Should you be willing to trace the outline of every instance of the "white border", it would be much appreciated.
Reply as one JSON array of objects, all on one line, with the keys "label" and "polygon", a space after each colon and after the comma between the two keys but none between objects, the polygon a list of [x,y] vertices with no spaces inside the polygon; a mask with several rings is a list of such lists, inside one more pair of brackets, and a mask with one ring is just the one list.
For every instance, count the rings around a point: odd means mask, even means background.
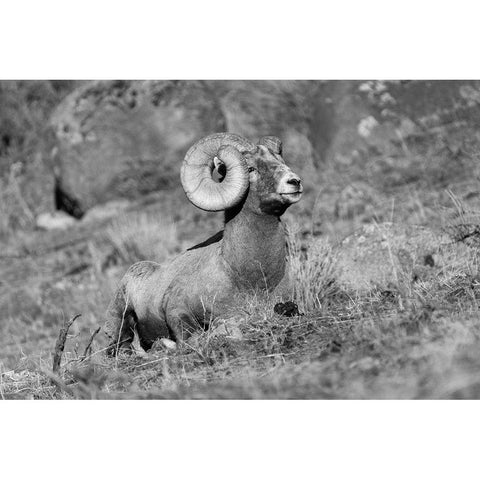
[{"label": "white border", "polygon": [[478,78],[480,71],[478,59],[478,17],[475,2],[465,0],[432,2],[415,0],[388,2],[377,0],[338,0],[330,2],[299,0],[294,2],[279,0],[245,0],[229,3],[219,0],[161,2],[145,0],[111,2],[96,0],[69,3],[62,0],[18,0],[2,5],[0,37],[1,53],[0,78],[59,78],[88,79],[96,78],[233,79],[279,78],[292,79],[345,79]]},{"label": "white border", "polygon": [[476,439],[479,426],[478,402],[409,401],[90,401],[3,402],[0,406],[2,432],[0,442],[3,478],[55,478],[63,476],[73,479],[161,477],[207,479],[284,478],[354,478],[358,479],[453,478],[471,478],[478,468],[478,447]]},{"label": "white border", "polygon": [[[478,17],[474,2],[416,1],[389,2],[377,1],[294,2],[246,0],[229,5],[224,1],[136,2],[88,0],[81,2],[17,0],[2,6],[0,37],[1,58],[0,75],[2,79],[88,78],[286,78],[290,79],[381,78],[480,78],[478,55]],[[389,478],[469,478],[476,469],[478,419],[477,402],[230,402],[6,402],[0,403],[0,447],[3,477],[52,478],[65,475],[69,478],[155,476],[173,475],[177,478]]]}]

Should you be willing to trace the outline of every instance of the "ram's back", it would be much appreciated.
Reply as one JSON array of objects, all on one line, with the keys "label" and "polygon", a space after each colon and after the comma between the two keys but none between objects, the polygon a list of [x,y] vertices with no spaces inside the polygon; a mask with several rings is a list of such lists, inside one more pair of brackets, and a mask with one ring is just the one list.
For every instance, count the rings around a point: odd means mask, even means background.
[{"label": "ram's back", "polygon": [[220,285],[225,285],[225,276],[219,253],[220,249],[220,243],[216,242],[206,246],[189,250],[161,264],[149,261],[139,262],[131,266],[125,275],[123,281],[129,304],[133,307],[138,317],[156,315],[165,310],[167,298],[169,303],[189,304],[194,299],[209,295]]}]

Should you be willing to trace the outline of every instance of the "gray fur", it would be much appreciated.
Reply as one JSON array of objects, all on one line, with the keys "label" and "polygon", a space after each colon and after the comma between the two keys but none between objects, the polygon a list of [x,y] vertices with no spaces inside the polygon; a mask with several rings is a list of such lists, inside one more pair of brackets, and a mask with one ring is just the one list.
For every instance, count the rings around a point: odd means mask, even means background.
[{"label": "gray fur", "polygon": [[109,307],[105,330],[111,341],[109,352],[116,353],[119,347],[129,348],[133,339],[133,333],[136,328],[142,348],[148,350],[157,338],[169,338],[175,341],[182,341],[198,328],[207,328],[213,318],[227,313],[234,307],[236,299],[243,293],[254,291],[268,292],[279,297],[289,284],[285,274],[286,267],[285,234],[280,217],[289,206],[299,200],[302,189],[299,177],[291,172],[278,153],[260,144],[253,152],[245,153],[245,159],[249,168],[249,189],[239,204],[225,212],[225,226],[223,231],[193,248],[162,264],[151,262],[140,262],[133,265],[124,276]]}]

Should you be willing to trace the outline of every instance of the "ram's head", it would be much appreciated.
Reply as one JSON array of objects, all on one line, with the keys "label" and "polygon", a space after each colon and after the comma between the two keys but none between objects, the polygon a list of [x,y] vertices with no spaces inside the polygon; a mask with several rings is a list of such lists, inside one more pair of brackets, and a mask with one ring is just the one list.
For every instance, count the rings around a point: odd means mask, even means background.
[{"label": "ram's head", "polygon": [[282,143],[278,138],[270,136],[262,137],[257,145],[238,135],[225,133],[220,133],[205,137],[190,148],[185,157],[181,171],[181,181],[186,194],[190,201],[199,208],[209,211],[227,210],[239,205],[244,205],[257,213],[273,215],[281,215],[290,205],[299,201],[303,190],[300,177],[291,171],[282,158]]}]

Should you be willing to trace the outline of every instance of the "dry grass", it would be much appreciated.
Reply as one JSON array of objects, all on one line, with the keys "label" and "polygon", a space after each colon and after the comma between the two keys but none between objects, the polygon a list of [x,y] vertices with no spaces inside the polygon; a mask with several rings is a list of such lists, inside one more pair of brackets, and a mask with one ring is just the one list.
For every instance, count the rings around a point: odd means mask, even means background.
[{"label": "dry grass", "polygon": [[299,229],[295,227],[288,227],[287,232],[289,270],[294,291],[294,298],[303,311],[309,312],[321,308],[338,290],[335,281],[335,253],[328,239],[321,238],[317,239],[311,237],[302,241],[299,235]]},{"label": "dry grass", "polygon": [[25,229],[33,223],[34,219],[34,215],[28,204],[26,203],[19,184],[18,177],[22,168],[21,163],[17,162],[10,166],[8,174],[4,178],[0,178],[0,239],[6,240],[10,238],[15,231],[19,229]]},{"label": "dry grass", "polygon": [[172,220],[164,216],[151,213],[141,213],[137,214],[123,215],[116,219],[107,229],[105,233],[106,238],[110,244],[114,247],[115,253],[119,256],[123,263],[130,264],[134,263],[138,261],[149,260],[160,262],[172,254],[179,251],[180,247],[176,227]]},{"label": "dry grass", "polygon": [[[210,331],[204,332],[190,345],[171,352],[159,347],[141,356],[125,356],[113,361],[102,356],[102,338],[94,339],[94,354],[84,359],[82,355],[94,326],[83,332],[73,330],[67,342],[66,353],[60,374],[52,386],[50,375],[45,372],[51,368],[48,347],[40,357],[22,362],[4,372],[0,390],[5,398],[75,398],[369,398],[466,397],[477,395],[479,387],[477,350],[480,345],[480,327],[476,321],[478,306],[463,278],[451,276],[447,291],[456,292],[454,296],[445,296],[445,290],[438,289],[430,293],[429,303],[410,303],[400,312],[396,299],[373,295],[330,303],[320,310],[303,316],[288,318],[273,314],[273,303],[255,296],[246,299],[235,321],[242,333],[241,338],[231,338],[227,335],[215,335]],[[50,341],[50,352],[55,342],[53,337]],[[468,264],[463,273],[468,275]]]},{"label": "dry grass", "polygon": [[[289,234],[290,260],[295,267],[296,297],[306,315],[288,318],[274,314],[274,300],[255,295],[239,299],[239,307],[229,321],[241,332],[235,337],[212,329],[201,333],[186,345],[174,351],[165,350],[160,344],[146,354],[107,359],[104,355],[105,341],[101,334],[93,339],[92,352],[85,356],[85,350],[97,326],[103,322],[102,313],[120,276],[118,270],[89,270],[50,286],[50,296],[32,305],[31,314],[12,312],[2,329],[2,337],[17,342],[9,348],[9,360],[1,367],[0,394],[4,398],[471,398],[480,395],[479,367],[480,327],[478,323],[479,255],[477,249],[453,250],[448,262],[434,275],[418,282],[399,273],[399,282],[387,293],[375,290],[363,295],[342,291],[335,286],[335,250],[325,241],[301,241],[299,235]],[[51,354],[58,330],[64,318],[82,312],[82,317],[72,327],[67,340],[62,364],[57,376],[51,373]]]}]

